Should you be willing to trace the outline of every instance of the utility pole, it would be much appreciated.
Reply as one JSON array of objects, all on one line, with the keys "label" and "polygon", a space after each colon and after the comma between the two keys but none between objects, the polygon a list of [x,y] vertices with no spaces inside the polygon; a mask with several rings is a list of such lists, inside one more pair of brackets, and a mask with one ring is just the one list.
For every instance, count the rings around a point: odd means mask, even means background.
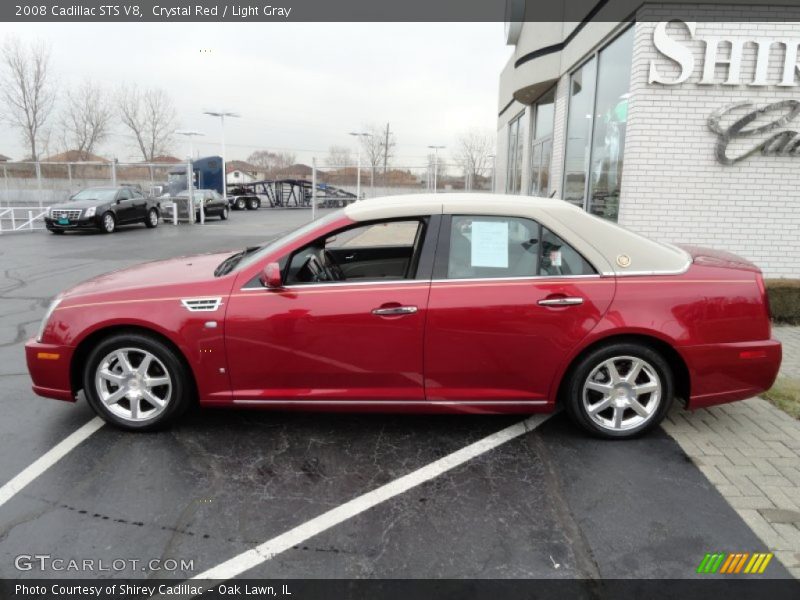
[{"label": "utility pole", "polygon": [[386,127],[384,147],[384,159],[383,164],[384,186],[385,188],[387,183],[386,180],[387,173],[388,153],[389,145],[390,127],[389,123],[387,123]]},{"label": "utility pole", "polygon": [[365,132],[351,132],[348,134],[355,137],[358,139],[357,164],[357,190],[356,194],[357,200],[361,200],[361,142],[363,137],[369,137],[370,134]]},{"label": "utility pole", "polygon": [[433,184],[434,186],[433,193],[437,193],[438,189],[438,150],[446,147],[442,145],[429,145],[428,148],[430,149],[434,149],[434,177]]}]

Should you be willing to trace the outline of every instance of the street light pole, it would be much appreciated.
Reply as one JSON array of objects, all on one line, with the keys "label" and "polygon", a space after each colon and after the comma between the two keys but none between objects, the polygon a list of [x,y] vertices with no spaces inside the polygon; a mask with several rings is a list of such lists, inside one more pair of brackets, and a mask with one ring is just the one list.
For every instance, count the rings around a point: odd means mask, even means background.
[{"label": "street light pole", "polygon": [[434,193],[437,193],[438,183],[438,150],[446,147],[442,145],[429,145],[428,148],[433,149],[435,154],[434,165]]},{"label": "street light pole", "polygon": [[175,130],[174,133],[178,135],[182,135],[188,139],[190,152],[189,153],[189,157],[194,160],[194,150],[192,140],[193,137],[198,136],[202,136],[206,134],[198,131],[192,130]]},{"label": "street light pole", "polygon": [[225,123],[225,117],[231,117],[240,118],[239,114],[233,112],[219,111],[204,111],[204,114],[211,116],[220,118],[221,126],[222,165],[222,177],[223,197],[227,206],[227,175],[226,160],[225,137],[224,127]]},{"label": "street light pole", "polygon": [[369,136],[370,134],[363,132],[349,132],[349,135],[354,136],[358,138],[357,161],[357,200],[361,200],[361,142],[361,138]]}]

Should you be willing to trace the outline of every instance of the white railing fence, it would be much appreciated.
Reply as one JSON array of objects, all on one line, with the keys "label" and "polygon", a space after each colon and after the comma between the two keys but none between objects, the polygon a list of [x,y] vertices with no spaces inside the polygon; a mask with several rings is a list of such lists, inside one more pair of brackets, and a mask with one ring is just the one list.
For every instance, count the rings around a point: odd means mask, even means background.
[{"label": "white railing fence", "polygon": [[12,207],[0,208],[0,234],[27,231],[45,230],[44,218],[49,211],[49,207],[33,208],[25,206],[26,207]]}]

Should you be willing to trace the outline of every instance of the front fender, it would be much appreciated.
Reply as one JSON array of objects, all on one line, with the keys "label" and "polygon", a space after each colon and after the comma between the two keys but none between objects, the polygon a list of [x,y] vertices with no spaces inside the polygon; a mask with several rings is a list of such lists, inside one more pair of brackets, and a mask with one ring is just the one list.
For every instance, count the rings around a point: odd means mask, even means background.
[{"label": "front fender", "polygon": [[[167,341],[180,353],[193,374],[200,399],[229,395],[230,389],[224,345],[224,312],[226,304],[216,312],[189,312],[173,299],[147,302],[148,308],[136,307],[132,300],[123,312],[117,303],[79,308],[69,306],[55,311],[44,340],[74,348],[72,361],[84,360],[95,342],[105,335],[128,329],[151,333]],[[73,361],[71,372],[77,367]]]}]

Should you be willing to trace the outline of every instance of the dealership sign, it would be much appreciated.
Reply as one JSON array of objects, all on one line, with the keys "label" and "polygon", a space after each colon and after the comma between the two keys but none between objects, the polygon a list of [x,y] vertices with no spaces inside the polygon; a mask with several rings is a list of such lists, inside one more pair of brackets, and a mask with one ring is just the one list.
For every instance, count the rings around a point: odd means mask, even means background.
[{"label": "dealership sign", "polygon": [[[771,84],[784,87],[793,87],[799,84],[797,76],[800,71],[798,56],[800,49],[800,38],[771,38],[757,37],[750,39],[710,36],[701,38],[696,36],[696,23],[677,21],[684,24],[692,40],[696,39],[705,43],[700,85],[712,85],[718,83],[729,85],[767,86]],[[680,75],[671,79],[663,76],[658,70],[654,61],[650,61],[648,83],[658,83],[666,85],[675,85],[685,82],[695,70],[695,58],[690,47],[670,37],[667,32],[668,22],[662,22],[656,25],[653,37],[654,46],[663,55],[677,63],[680,68]],[[781,80],[768,81],[768,69],[770,56],[774,49],[780,52],[783,47],[783,63]],[[757,48],[755,66],[751,76],[745,79],[742,73],[742,59],[746,43],[754,44]],[[723,81],[715,81],[715,71],[718,64],[728,64],[728,77]],[[730,58],[720,58],[718,54],[719,47],[723,43],[730,44]]]},{"label": "dealership sign", "polygon": [[[708,118],[708,128],[717,135],[715,154],[718,161],[727,165],[736,163],[752,155],[759,153],[765,156],[800,156],[800,132],[790,129],[773,133],[777,130],[788,125],[800,115],[800,100],[783,100],[751,111],[726,126],[722,124],[723,119],[739,109],[749,109],[754,106],[748,102],[741,103],[726,107],[715,112]],[[729,154],[729,146],[738,139],[746,140],[755,138],[755,145],[734,157]],[[766,123],[748,127],[751,123],[766,118],[772,118]]]},{"label": "dealership sign", "polygon": [[[702,86],[714,85],[759,87],[772,86],[787,88],[798,86],[800,38],[780,38],[754,37],[750,39],[715,36],[700,37],[696,35],[696,22],[673,21],[683,25],[688,32],[690,40],[703,41],[705,49],[700,67],[701,78],[697,83]],[[791,127],[795,122],[800,129],[800,100],[783,100],[759,107],[750,102],[743,102],[724,107],[712,114],[708,120],[708,127],[717,137],[715,153],[718,162],[728,165],[734,164],[752,155],[800,157],[800,132]],[[649,63],[648,83],[672,86],[686,82],[698,67],[692,48],[669,35],[667,29],[670,21],[656,24],[652,41],[659,53],[675,62],[680,69],[677,75],[667,76],[660,72],[654,60]],[[755,47],[755,60],[751,72],[742,73],[745,46],[749,43]],[[768,68],[773,51],[783,58],[778,76],[770,78]],[[727,77],[721,80],[716,77],[716,65],[727,65]],[[730,47],[730,54],[725,58],[720,57],[719,50],[724,43]],[[753,141],[743,150],[732,151],[731,145],[741,146],[749,140]],[[741,115],[743,109],[748,111]]]}]

